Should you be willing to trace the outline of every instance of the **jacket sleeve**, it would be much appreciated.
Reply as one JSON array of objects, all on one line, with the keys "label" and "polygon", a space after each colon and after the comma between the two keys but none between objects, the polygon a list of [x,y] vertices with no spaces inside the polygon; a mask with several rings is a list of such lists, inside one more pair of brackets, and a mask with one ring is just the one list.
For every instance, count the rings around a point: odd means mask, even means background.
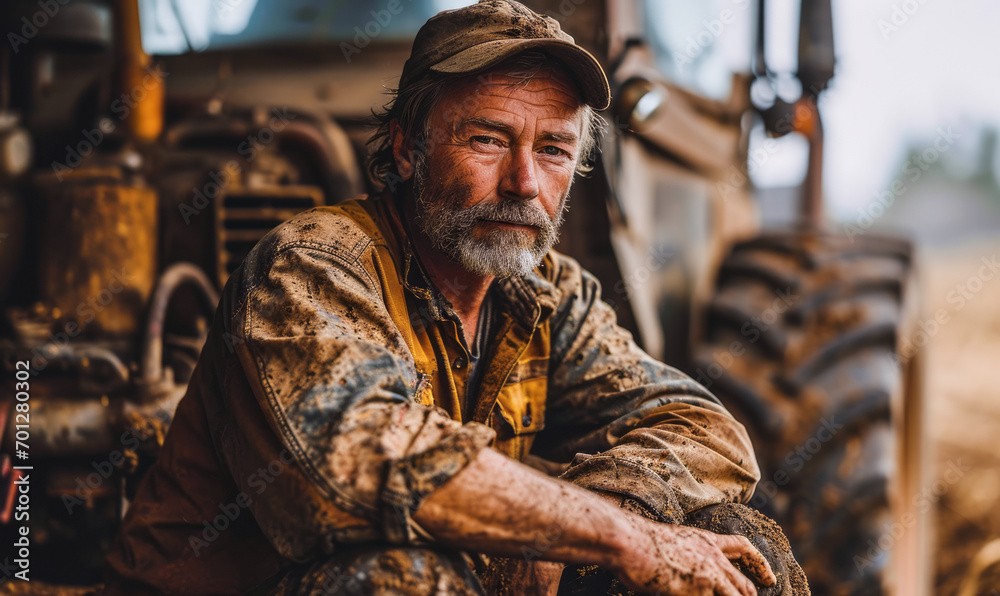
[{"label": "jacket sleeve", "polygon": [[[300,561],[333,535],[336,541],[338,523],[329,506],[370,523],[383,539],[403,544],[421,536],[410,516],[428,494],[463,469],[494,437],[494,430],[476,423],[462,424],[451,419],[444,410],[415,403],[418,376],[411,355],[388,312],[380,285],[370,276],[376,256],[357,248],[341,252],[323,246],[300,243],[277,248],[269,259],[248,260],[231,321],[241,383],[244,378],[251,394],[266,422],[290,458],[299,482],[276,485],[257,497],[253,512],[260,526],[282,555]],[[223,441],[222,454],[238,485],[249,491],[248,478],[267,462],[254,455],[255,441]]]},{"label": "jacket sleeve", "polygon": [[563,296],[551,322],[552,347],[546,425],[536,442],[536,455],[557,461],[573,461],[562,477],[588,489],[616,494],[638,501],[653,516],[662,520],[675,519],[694,509],[725,501],[748,501],[760,476],[746,429],[705,388],[677,370],[651,358],[635,344],[630,333],[617,325],[615,313],[601,298],[599,282],[570,258],[558,258],[556,283]]}]

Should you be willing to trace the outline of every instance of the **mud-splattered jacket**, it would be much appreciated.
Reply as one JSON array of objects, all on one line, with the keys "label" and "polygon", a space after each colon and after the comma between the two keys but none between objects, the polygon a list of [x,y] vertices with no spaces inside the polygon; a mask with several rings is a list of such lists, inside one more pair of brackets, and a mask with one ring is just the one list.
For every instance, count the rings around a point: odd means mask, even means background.
[{"label": "mud-splattered jacket", "polygon": [[699,384],[641,351],[600,296],[599,283],[572,259],[551,251],[531,275],[496,282],[496,332],[483,356],[480,390],[467,397],[468,355],[458,317],[422,271],[390,199],[370,199],[310,210],[269,232],[229,280],[187,395],[181,402],[159,459],[140,487],[108,562],[109,592],[233,593],[247,590],[296,561],[307,561],[363,541],[402,543],[428,539],[410,515],[431,492],[461,471],[481,449],[492,447],[515,458],[562,463],[563,478],[587,488],[625,495],[662,520],[715,502],[748,500],[759,474],[745,429]]}]

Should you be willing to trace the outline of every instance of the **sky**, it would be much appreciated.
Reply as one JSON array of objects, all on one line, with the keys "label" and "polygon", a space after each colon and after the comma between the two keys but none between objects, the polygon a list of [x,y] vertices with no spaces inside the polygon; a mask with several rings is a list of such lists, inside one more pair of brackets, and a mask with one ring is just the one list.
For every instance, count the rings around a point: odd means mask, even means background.
[{"label": "sky", "polygon": [[[979,132],[986,126],[1000,127],[1000,37],[996,30],[1000,22],[1000,3],[995,0],[832,0],[837,61],[836,75],[820,102],[826,137],[824,160],[824,193],[828,214],[838,219],[850,219],[893,185],[905,167],[909,149],[916,149],[959,173],[972,168],[979,146]],[[708,95],[723,98],[728,89],[728,72],[749,70],[757,0],[647,0],[650,27],[658,27],[673,41],[671,50],[697,54],[701,66],[662,64],[675,82],[695,87]],[[800,0],[767,0],[767,64],[773,72],[791,73],[795,71]],[[760,187],[793,186],[803,180],[807,158],[805,139],[795,134],[780,138],[777,149],[751,168],[753,182]],[[751,154],[766,138],[760,126],[751,133]]]},{"label": "sky", "polygon": [[[902,167],[910,147],[934,157],[933,147],[947,148],[940,154],[958,170],[967,169],[976,155],[979,130],[984,126],[1000,126],[1000,8],[996,0],[834,0],[835,41],[837,48],[837,73],[820,107],[826,133],[824,190],[829,213],[844,219],[874,199],[876,193],[887,190]],[[801,139],[790,139],[783,143],[785,151],[763,166],[755,181],[763,186],[793,183],[804,173],[805,158]],[[795,20],[785,23],[785,29],[795,29]]]}]

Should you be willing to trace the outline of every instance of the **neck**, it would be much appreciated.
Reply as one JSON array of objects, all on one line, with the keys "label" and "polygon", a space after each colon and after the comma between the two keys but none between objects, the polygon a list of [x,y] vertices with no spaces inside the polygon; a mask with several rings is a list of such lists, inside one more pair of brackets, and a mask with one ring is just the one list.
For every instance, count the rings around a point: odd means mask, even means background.
[{"label": "neck", "polygon": [[481,274],[470,271],[448,255],[435,248],[415,219],[412,201],[405,201],[403,216],[407,222],[414,249],[430,279],[445,298],[449,301],[462,322],[465,338],[470,346],[476,331],[480,309],[495,276]]}]

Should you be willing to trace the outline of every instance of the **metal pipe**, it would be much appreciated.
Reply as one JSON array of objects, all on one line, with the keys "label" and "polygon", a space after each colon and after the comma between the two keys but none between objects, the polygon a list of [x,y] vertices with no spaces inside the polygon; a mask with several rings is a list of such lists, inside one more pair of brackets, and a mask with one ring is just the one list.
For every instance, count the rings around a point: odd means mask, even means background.
[{"label": "metal pipe", "polygon": [[[115,45],[119,86],[119,92],[136,103],[131,115],[124,123],[127,127],[131,137],[141,142],[150,142],[157,139],[163,127],[165,95],[163,77],[152,72],[152,59],[143,49],[141,35],[138,0],[119,0],[117,4]],[[140,101],[140,88],[143,93]]]},{"label": "metal pipe", "polygon": [[[86,346],[75,349],[75,356],[78,360],[78,364],[83,373],[81,380],[81,388],[90,393],[110,393],[124,387],[128,384],[130,375],[127,367],[115,353],[106,348],[95,346]],[[105,365],[103,368],[114,373],[109,380],[99,382],[91,373],[95,368],[92,363],[101,363]]]},{"label": "metal pipe", "polygon": [[159,383],[163,378],[162,362],[163,346],[163,329],[170,299],[178,288],[189,283],[198,288],[205,301],[207,313],[211,316],[219,301],[219,296],[206,274],[196,265],[182,262],[173,264],[165,270],[158,281],[150,306],[141,361],[142,371],[141,379],[144,386],[148,387]]},{"label": "metal pipe", "polygon": [[800,201],[800,215],[803,225],[807,228],[813,230],[819,230],[823,225],[823,147],[824,135],[822,123],[815,97],[806,95],[795,104],[795,130],[805,135],[808,140],[809,148],[808,164]]},{"label": "metal pipe", "polygon": [[765,48],[765,40],[766,24],[765,20],[766,10],[765,0],[758,0],[757,7],[757,27],[755,45],[755,53],[752,67],[754,75],[759,78],[766,78],[768,74],[766,63]]},{"label": "metal pipe", "polygon": [[[327,203],[332,204],[365,192],[349,137],[342,127],[331,121],[292,121],[283,123],[280,128],[272,129],[276,141],[288,141],[306,147],[315,158],[315,163],[322,179],[321,183]],[[165,135],[166,144],[176,148],[189,139],[205,136],[228,136],[237,139],[254,134],[263,127],[255,127],[245,120],[236,119],[208,121],[196,120],[183,122],[171,127]]]},{"label": "metal pipe", "polygon": [[[159,395],[153,402],[139,403],[130,400],[113,398],[109,401],[71,397],[51,397],[33,402],[31,414],[31,452],[33,456],[50,457],[84,457],[107,453],[123,447],[123,435],[126,431],[136,434],[141,428],[141,421],[169,421],[185,393],[185,387],[180,386]],[[5,451],[11,451],[15,419],[11,418],[6,424]]]},{"label": "metal pipe", "polygon": [[[44,346],[45,369],[50,367],[63,370],[72,369],[79,378],[79,387],[84,393],[94,395],[112,393],[127,386],[130,379],[130,373],[128,368],[114,351],[105,347],[91,344],[85,344],[79,347],[59,346],[53,343],[49,343]],[[97,371],[103,373],[98,376]]]},{"label": "metal pipe", "polygon": [[835,53],[832,9],[830,0],[802,0],[800,14],[797,77],[802,85],[803,95],[810,95],[814,97],[826,88],[835,71]]}]

